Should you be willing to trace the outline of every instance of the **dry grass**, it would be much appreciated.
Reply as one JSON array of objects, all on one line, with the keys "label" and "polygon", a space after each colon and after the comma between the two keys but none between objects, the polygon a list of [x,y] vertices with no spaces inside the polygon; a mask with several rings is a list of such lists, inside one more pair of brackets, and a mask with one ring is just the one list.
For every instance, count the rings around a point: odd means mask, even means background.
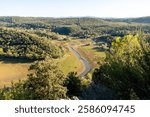
[{"label": "dry grass", "polygon": [[0,87],[3,87],[4,85],[9,86],[13,80],[13,82],[15,82],[19,80],[20,79],[26,79],[28,71],[28,69],[30,65],[29,63],[5,63],[1,61],[0,62]]}]

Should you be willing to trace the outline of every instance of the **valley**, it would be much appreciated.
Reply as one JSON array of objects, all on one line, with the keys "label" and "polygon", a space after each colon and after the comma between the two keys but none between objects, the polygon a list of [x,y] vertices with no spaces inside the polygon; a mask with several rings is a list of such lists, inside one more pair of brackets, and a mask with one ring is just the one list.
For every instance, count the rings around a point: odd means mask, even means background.
[{"label": "valley", "polygon": [[106,99],[150,99],[149,90],[150,84],[149,73],[150,63],[149,65],[150,58],[149,54],[150,50],[150,25],[148,21],[149,17],[142,18],[146,20],[141,20],[140,18],[134,19],[111,19],[84,17],[65,18],[23,17],[4,17],[0,16],[0,99],[16,99],[18,100],[23,99],[27,100],[34,99],[47,99],[51,100],[68,99],[99,99],[97,100]]}]

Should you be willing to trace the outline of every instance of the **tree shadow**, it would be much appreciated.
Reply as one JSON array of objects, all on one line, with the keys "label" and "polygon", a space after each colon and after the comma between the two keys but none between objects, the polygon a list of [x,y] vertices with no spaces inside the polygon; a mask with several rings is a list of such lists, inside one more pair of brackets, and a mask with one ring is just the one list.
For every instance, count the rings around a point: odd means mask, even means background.
[{"label": "tree shadow", "polygon": [[11,64],[24,63],[31,63],[35,61],[36,60],[32,60],[23,58],[13,58],[1,57],[0,55],[0,62],[7,63],[5,64],[10,64],[11,62]]},{"label": "tree shadow", "polygon": [[98,47],[93,47],[92,49],[96,50],[98,52],[105,52],[106,50],[106,49]]}]

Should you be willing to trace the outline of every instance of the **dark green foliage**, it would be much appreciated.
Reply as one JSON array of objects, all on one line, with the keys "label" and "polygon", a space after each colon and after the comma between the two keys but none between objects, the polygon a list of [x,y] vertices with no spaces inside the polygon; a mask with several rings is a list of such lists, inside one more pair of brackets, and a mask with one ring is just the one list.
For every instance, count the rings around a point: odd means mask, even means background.
[{"label": "dark green foliage", "polygon": [[27,32],[32,32],[34,34],[38,35],[39,37],[43,37],[47,38],[51,40],[60,40],[59,34],[53,33],[54,32],[45,31],[37,30],[31,31],[31,30]]},{"label": "dark green foliage", "polygon": [[111,44],[114,39],[114,37],[112,36],[99,36],[101,37],[94,38],[93,41],[98,45],[100,46],[98,47],[102,47],[101,48],[106,45],[110,48],[111,46]]},{"label": "dark green foliage", "polygon": [[27,33],[27,32],[19,30],[12,29],[0,28],[0,55],[4,57],[22,58],[25,59],[31,59],[35,60],[39,59],[43,59],[47,56],[54,58],[57,58],[63,55],[62,50],[58,47],[52,44],[51,43],[48,39],[44,38],[41,38],[35,35]]},{"label": "dark green foliage", "polygon": [[69,35],[72,31],[71,27],[56,27],[52,29],[52,31],[63,35]]},{"label": "dark green foliage", "polygon": [[133,18],[126,18],[112,19],[106,19],[104,20],[116,22],[121,22],[134,23],[150,23],[150,17],[148,16],[149,17],[145,17]]},{"label": "dark green foliage", "polygon": [[81,80],[80,80],[78,76],[77,78],[77,73],[72,72],[68,74],[68,79],[66,81],[66,86],[68,90],[67,94],[71,96],[79,96],[81,92]]},{"label": "dark green foliage", "polygon": [[11,100],[33,100],[51,100],[66,99],[67,97],[66,92],[67,94],[67,89],[65,86],[64,87],[66,78],[65,78],[63,73],[59,69],[58,65],[53,61],[49,60],[50,61],[45,61],[35,62],[35,63],[31,65],[30,70],[31,74],[28,75],[28,79],[24,81],[20,81],[17,83],[12,83],[11,87],[5,87],[1,89],[0,90],[0,99]]},{"label": "dark green foliage", "polygon": [[51,27],[47,24],[41,23],[23,23],[21,24],[16,24],[17,28],[18,27],[29,29],[49,29]]},{"label": "dark green foliage", "polygon": [[115,91],[120,98],[121,99],[150,99],[150,93],[149,95],[150,89],[150,48],[149,43],[145,42],[146,41],[141,40],[139,36],[135,36],[129,35],[130,36],[126,36],[123,38],[117,38],[115,42],[113,42],[113,47],[112,54],[108,54],[105,63],[101,65],[100,69],[96,69],[93,75],[93,80],[95,84],[102,84]]},{"label": "dark green foliage", "polygon": [[64,86],[65,78],[63,73],[59,69],[58,65],[53,61],[40,61],[42,62],[37,62],[30,67],[30,70],[32,70],[35,72],[30,74],[25,84],[24,84],[26,95],[27,93],[27,99],[51,99],[49,100],[56,99],[62,99],[66,98],[66,94],[67,90]]},{"label": "dark green foliage", "polygon": [[80,97],[82,93],[83,92],[89,87],[91,83],[91,79],[90,78],[86,78],[78,77],[77,74],[78,73],[72,72],[70,73],[69,73],[65,82],[65,84],[68,90],[67,95],[71,97],[72,96],[79,96]]},{"label": "dark green foliage", "polygon": [[12,17],[0,17],[0,21],[5,22],[12,23]]}]

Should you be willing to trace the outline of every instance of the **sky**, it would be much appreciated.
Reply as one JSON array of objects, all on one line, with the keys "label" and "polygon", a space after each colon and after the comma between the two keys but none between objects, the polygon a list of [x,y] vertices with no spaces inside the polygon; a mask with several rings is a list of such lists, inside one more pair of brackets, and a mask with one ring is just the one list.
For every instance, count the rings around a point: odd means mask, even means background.
[{"label": "sky", "polygon": [[89,17],[114,18],[123,18],[149,16],[150,16],[150,0],[0,0],[0,16],[24,16],[43,17],[84,17],[91,16]]}]

